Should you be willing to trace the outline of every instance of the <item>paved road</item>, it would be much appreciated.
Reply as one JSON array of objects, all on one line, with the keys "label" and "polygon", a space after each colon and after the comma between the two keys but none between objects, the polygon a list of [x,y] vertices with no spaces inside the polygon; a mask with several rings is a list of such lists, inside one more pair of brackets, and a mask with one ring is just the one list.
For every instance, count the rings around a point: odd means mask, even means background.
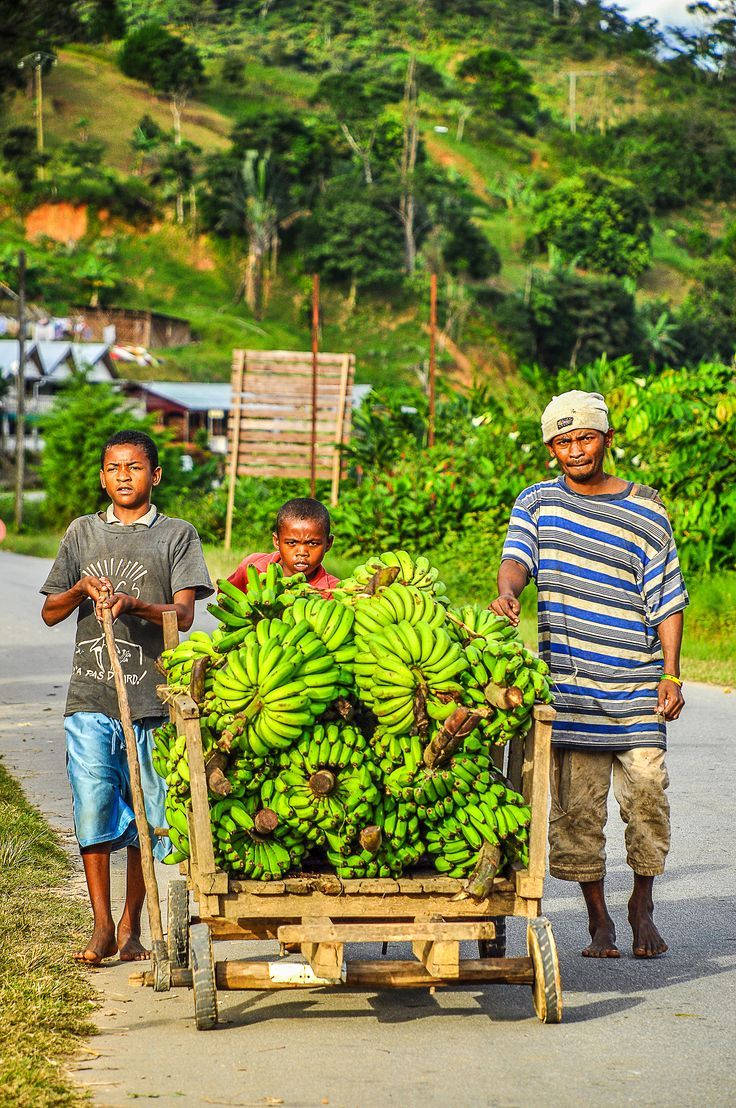
[{"label": "paved road", "polygon": [[[114,963],[93,973],[102,997],[98,1036],[89,1044],[99,1055],[80,1062],[74,1077],[88,1084],[95,1104],[123,1106],[132,1098],[155,1099],[158,1104],[409,1106],[524,1105],[732,1105],[736,1100],[734,1014],[736,1010],[736,849],[732,800],[736,767],[736,698],[712,687],[692,686],[684,719],[672,727],[670,757],[673,847],[668,873],[658,882],[659,923],[672,948],[669,956],[647,965],[627,954],[617,963],[594,963],[578,957],[585,937],[577,889],[550,878],[544,903],[560,947],[566,1009],[562,1026],[545,1028],[534,1017],[528,988],[504,986],[425,992],[345,993],[220,993],[223,1028],[209,1035],[194,1031],[189,993],[160,994],[128,988],[129,967]],[[73,627],[43,628],[36,593],[47,563],[0,551],[0,754],[72,847],[70,805],[64,773],[61,718]],[[630,879],[622,855],[622,825],[612,814],[609,885],[611,906],[628,951],[624,914]],[[523,932],[512,920],[510,952],[522,952]],[[242,945],[218,948],[218,957],[245,955]],[[249,943],[248,956],[262,956],[263,948]],[[115,894],[121,896],[120,870],[116,871]]]}]

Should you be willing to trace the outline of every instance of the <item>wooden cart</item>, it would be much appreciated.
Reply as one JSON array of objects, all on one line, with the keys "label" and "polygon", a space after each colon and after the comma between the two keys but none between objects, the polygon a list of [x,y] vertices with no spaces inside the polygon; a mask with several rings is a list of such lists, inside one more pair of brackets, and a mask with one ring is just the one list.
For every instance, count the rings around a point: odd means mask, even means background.
[{"label": "wooden cart", "polygon": [[[529,867],[508,879],[497,878],[488,897],[478,902],[463,892],[464,881],[429,872],[396,879],[341,879],[330,873],[307,874],[267,882],[234,879],[216,869],[197,703],[182,692],[167,700],[179,735],[185,734],[191,785],[191,807],[188,814],[191,858],[180,866],[187,879],[170,883],[168,906],[168,949],[171,986],[193,987],[196,1027],[204,1031],[217,1025],[217,990],[338,987],[375,990],[390,987],[429,987],[500,982],[532,986],[535,1011],[542,1022],[558,1023],[562,1015],[562,995],[556,948],[550,922],[540,915],[546,859],[548,789],[552,708],[537,704],[528,735],[510,744],[506,773],[532,809],[529,845]],[[212,940],[276,940],[302,952],[305,961],[214,961]],[[345,943],[394,943],[411,941],[414,960],[344,961]],[[505,957],[505,920],[509,915],[527,919],[527,957]],[[460,941],[477,940],[482,953],[494,955],[470,960],[460,958]],[[141,979],[152,986],[163,976],[153,969]],[[189,890],[198,908],[194,916],[189,913]]]}]

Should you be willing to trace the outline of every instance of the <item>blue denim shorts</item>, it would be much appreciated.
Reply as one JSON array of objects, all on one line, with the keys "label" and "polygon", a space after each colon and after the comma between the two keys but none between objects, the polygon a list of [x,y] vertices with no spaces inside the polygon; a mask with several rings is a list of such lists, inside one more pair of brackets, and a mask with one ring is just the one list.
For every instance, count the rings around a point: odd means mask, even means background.
[{"label": "blue denim shorts", "polygon": [[[139,844],[132,801],[124,735],[120,721],[97,712],[77,712],[65,717],[67,771],[72,791],[75,832],[81,848],[107,844],[112,851]],[[134,723],[146,812],[150,828],[166,826],[164,808],[167,788],[154,769],[152,759],[152,732],[163,720],[148,718]],[[153,839],[155,857],[162,859],[170,850],[169,839]]]}]

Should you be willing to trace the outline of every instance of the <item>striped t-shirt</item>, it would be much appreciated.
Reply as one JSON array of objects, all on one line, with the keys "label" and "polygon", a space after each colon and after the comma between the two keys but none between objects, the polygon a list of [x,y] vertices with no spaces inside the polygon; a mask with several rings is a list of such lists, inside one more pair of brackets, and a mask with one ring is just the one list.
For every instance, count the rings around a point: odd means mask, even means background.
[{"label": "striped t-shirt", "polygon": [[655,626],[689,604],[668,515],[656,490],[633,483],[617,494],[588,495],[571,492],[563,477],[526,488],[514,505],[502,557],[521,563],[536,580],[538,591],[539,651],[552,671],[557,717],[553,726],[553,742],[560,746],[618,750],[641,746],[666,748],[666,727],[656,714],[657,686],[662,673],[662,654]]}]

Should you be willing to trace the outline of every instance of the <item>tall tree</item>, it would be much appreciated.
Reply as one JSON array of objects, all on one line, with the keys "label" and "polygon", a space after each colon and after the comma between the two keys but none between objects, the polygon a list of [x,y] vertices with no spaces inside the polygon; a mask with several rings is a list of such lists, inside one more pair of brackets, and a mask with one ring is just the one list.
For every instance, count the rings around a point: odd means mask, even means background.
[{"label": "tall tree", "polygon": [[332,110],[347,143],[360,162],[366,184],[373,184],[373,149],[383,108],[395,98],[394,90],[381,83],[374,75],[361,71],[353,73],[332,73],[321,80],[314,97],[315,102],[327,104]]},{"label": "tall tree", "polygon": [[[204,83],[204,70],[200,54],[196,48],[156,23],[147,23],[131,32],[126,38],[118,58],[121,70],[127,75],[149,83],[158,94],[168,96],[174,127],[174,142],[179,147],[182,143],[181,117],[188,98]],[[184,195],[179,191],[176,202],[177,220],[183,222]],[[181,158],[182,166],[186,159]]]},{"label": "tall tree", "polygon": [[496,115],[531,133],[535,127],[538,103],[531,89],[531,77],[512,55],[489,46],[464,59],[455,72],[467,87],[466,98],[474,110],[486,115]]},{"label": "tall tree", "polygon": [[414,182],[419,138],[418,127],[418,95],[415,58],[412,54],[408,59],[403,106],[404,122],[401,167],[400,173],[401,179],[400,218],[404,232],[405,254],[405,267],[407,274],[412,274],[416,266],[415,214],[416,208]]}]

